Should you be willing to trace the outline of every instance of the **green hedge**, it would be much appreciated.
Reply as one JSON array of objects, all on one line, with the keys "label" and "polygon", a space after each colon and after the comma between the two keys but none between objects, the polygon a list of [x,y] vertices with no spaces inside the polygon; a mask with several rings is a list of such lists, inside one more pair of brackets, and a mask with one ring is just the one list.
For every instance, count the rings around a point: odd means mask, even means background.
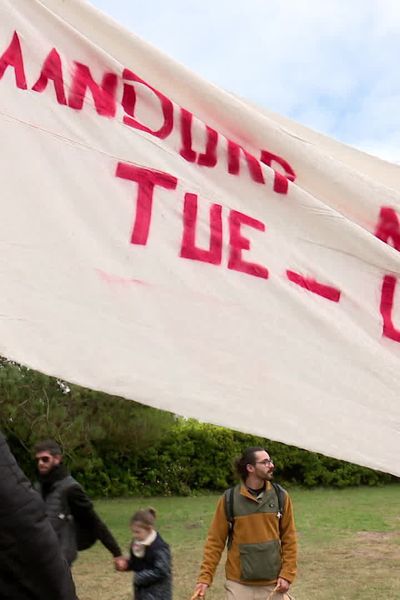
[{"label": "green hedge", "polygon": [[97,448],[101,463],[101,469],[76,471],[77,476],[89,491],[96,495],[187,495],[208,491],[220,491],[235,483],[232,464],[233,458],[240,454],[245,447],[259,445],[267,448],[275,463],[277,480],[287,486],[295,484],[307,487],[326,486],[333,486],[341,488],[348,486],[385,484],[395,480],[392,476],[369,469],[254,436],[244,434],[223,428],[190,420],[179,419],[171,429],[156,443],[138,456],[119,456],[117,452],[102,455],[101,447]]},{"label": "green hedge", "polygon": [[28,476],[34,478],[35,474],[31,451],[36,440],[50,437],[56,439],[64,448],[66,461],[74,474],[92,496],[159,495],[185,495],[208,491],[220,491],[235,483],[231,461],[248,446],[263,446],[270,452],[276,467],[276,479],[284,485],[296,484],[307,487],[373,485],[394,481],[395,477],[293,447],[192,420],[179,419],[168,413],[51,378],[0,357],[0,427],[6,435],[17,459]]}]

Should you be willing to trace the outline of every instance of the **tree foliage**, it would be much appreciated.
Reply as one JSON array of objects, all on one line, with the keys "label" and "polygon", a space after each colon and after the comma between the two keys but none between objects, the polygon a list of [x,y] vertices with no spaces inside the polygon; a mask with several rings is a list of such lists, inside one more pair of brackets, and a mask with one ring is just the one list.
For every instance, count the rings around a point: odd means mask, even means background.
[{"label": "tree foliage", "polygon": [[130,464],[134,464],[136,458],[149,447],[173,425],[175,419],[173,415],[120,398],[84,388],[50,377],[7,360],[0,359],[0,427],[7,436],[15,454],[27,473],[32,475],[31,451],[36,441],[52,437],[62,446],[67,460],[73,469],[95,479],[104,468],[104,462],[117,455],[120,464],[129,459]]},{"label": "tree foliage", "polygon": [[192,494],[201,491],[221,491],[235,482],[231,460],[241,453],[245,447],[259,445],[267,448],[275,462],[278,480],[285,485],[297,484],[308,487],[323,486],[375,485],[395,480],[391,476],[304,450],[227,429],[182,418],[117,397],[90,390],[50,377],[0,358],[0,425],[22,467],[31,478],[35,476],[31,450],[37,440],[51,437],[58,441],[65,451],[66,459],[74,474],[91,494],[98,496]]}]

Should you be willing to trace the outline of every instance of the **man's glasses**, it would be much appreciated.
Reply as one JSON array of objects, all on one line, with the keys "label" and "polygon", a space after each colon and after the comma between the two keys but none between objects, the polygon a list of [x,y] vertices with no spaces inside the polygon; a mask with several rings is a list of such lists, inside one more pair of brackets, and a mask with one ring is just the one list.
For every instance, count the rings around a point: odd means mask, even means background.
[{"label": "man's glasses", "polygon": [[36,457],[35,459],[37,463],[43,462],[42,463],[46,464],[50,462],[50,457],[46,456],[42,456],[44,457]]},{"label": "man's glasses", "polygon": [[273,464],[273,463],[272,459],[265,459],[261,461],[256,461],[256,464],[263,464],[265,466]]}]

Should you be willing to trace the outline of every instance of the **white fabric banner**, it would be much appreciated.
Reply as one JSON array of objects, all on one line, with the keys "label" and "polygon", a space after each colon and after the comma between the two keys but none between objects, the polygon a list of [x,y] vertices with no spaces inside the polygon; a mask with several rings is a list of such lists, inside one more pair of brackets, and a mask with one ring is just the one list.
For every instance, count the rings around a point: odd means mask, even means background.
[{"label": "white fabric banner", "polygon": [[397,282],[400,271],[400,169],[314,133],[283,118],[262,111],[204,81],[131,34],[81,0],[2,0],[0,7],[0,129],[1,133],[0,306],[0,354],[51,375],[183,415],[252,433],[400,475],[398,455],[400,436],[400,293]]}]

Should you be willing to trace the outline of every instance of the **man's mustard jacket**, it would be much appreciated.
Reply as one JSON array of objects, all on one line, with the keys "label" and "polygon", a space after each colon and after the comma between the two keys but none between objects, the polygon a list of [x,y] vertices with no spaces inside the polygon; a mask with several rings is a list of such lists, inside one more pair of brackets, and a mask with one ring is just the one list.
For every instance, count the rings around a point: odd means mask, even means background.
[{"label": "man's mustard jacket", "polygon": [[[279,516],[278,500],[277,495],[271,483],[267,482],[266,488],[261,499],[256,499],[243,484],[234,489],[234,522],[232,542],[228,550],[225,569],[226,579],[248,585],[273,585],[280,576],[292,583],[296,573],[297,541],[291,498],[285,493],[283,516]],[[205,546],[203,560],[198,582],[210,585],[226,544],[229,530],[225,504],[226,504],[225,493],[219,500],[214,517],[209,530]]]}]

